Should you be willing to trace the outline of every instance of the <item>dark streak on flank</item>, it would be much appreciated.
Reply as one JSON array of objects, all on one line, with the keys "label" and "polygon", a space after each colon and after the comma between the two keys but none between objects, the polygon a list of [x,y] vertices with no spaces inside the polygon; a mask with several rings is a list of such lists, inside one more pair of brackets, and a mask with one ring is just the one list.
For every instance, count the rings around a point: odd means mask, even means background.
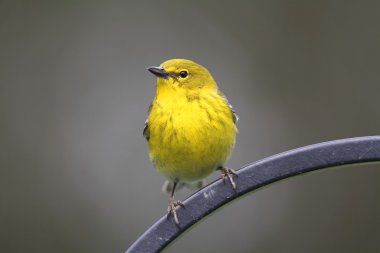
[{"label": "dark streak on flank", "polygon": [[189,102],[191,102],[195,101],[199,102],[200,98],[199,95],[191,95],[187,94],[186,97],[188,101]]},{"label": "dark streak on flank", "polygon": [[213,119],[209,111],[201,104],[199,100],[198,99],[198,104],[201,109],[205,112],[210,122],[213,120]]},{"label": "dark streak on flank", "polygon": [[205,110],[206,113],[210,122],[213,120],[213,119],[209,111]]},{"label": "dark streak on flank", "polygon": [[159,128],[161,132],[164,132],[166,129],[168,122],[169,121],[164,121],[163,123],[159,125]]},{"label": "dark streak on flank", "polygon": [[169,138],[169,142],[172,142],[174,138],[177,138],[177,131],[175,130],[173,130],[170,135]]},{"label": "dark streak on flank", "polygon": [[172,131],[170,131],[169,142],[170,142],[175,138],[177,138],[177,132],[175,128],[173,126],[173,119],[172,115],[170,115],[168,120],[167,123],[169,123],[171,126]]},{"label": "dark streak on flank", "polygon": [[225,122],[223,120],[219,118],[218,121],[224,128],[225,126]]}]

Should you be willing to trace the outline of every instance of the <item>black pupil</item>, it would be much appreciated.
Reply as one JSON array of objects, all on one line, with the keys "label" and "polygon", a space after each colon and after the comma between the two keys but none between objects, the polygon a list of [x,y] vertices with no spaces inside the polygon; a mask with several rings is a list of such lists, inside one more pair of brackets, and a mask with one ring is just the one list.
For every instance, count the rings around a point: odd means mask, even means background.
[{"label": "black pupil", "polygon": [[180,74],[181,77],[184,78],[189,74],[185,71],[181,71]]}]

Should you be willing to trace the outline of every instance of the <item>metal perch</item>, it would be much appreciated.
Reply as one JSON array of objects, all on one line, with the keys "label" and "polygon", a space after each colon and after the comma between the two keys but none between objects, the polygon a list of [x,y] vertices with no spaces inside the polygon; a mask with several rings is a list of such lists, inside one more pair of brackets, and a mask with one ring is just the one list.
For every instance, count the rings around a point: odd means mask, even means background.
[{"label": "metal perch", "polygon": [[313,171],[342,165],[373,162],[380,161],[380,136],[369,136],[338,140],[312,145],[292,150],[263,159],[249,165],[237,171],[237,176],[234,177],[237,187],[236,193],[231,187],[225,185],[222,180],[218,180],[212,183],[195,193],[184,201],[185,208],[179,207],[177,213],[180,223],[178,227],[172,219],[167,219],[166,215],[160,219],[135,241],[125,253],[140,252],[159,252],[177,237],[191,226],[209,214],[225,204],[247,193],[280,180],[290,177]]}]

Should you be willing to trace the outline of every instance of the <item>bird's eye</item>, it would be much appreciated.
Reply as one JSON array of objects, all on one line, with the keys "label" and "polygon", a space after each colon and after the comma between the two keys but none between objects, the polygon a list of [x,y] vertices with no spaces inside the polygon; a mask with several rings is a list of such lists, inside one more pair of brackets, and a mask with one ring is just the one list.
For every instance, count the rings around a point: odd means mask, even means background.
[{"label": "bird's eye", "polygon": [[182,78],[186,78],[188,74],[188,72],[186,71],[181,71],[180,74],[181,79]]}]

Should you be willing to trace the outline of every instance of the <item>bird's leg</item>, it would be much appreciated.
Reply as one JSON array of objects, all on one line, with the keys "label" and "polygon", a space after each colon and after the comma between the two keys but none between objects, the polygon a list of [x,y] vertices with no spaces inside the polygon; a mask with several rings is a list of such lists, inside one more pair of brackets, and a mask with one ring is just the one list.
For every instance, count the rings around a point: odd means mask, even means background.
[{"label": "bird's leg", "polygon": [[223,181],[227,177],[232,186],[233,190],[236,191],[236,184],[233,179],[233,176],[237,176],[237,174],[233,169],[222,167],[220,167],[220,169],[222,172],[222,173],[221,177]]},{"label": "bird's leg", "polygon": [[169,199],[169,204],[167,210],[167,218],[169,218],[171,214],[172,215],[173,215],[175,223],[178,225],[179,225],[179,222],[176,211],[176,207],[179,206],[185,207],[182,202],[174,199],[174,191],[177,184],[177,182],[174,182],[173,188],[171,194],[170,201]]},{"label": "bird's leg", "polygon": [[181,206],[184,207],[183,203],[180,201],[173,200],[175,199],[171,197],[169,201],[169,203],[167,211],[168,212],[167,217],[168,218],[171,216],[169,215],[173,215],[174,220],[177,225],[179,225],[179,221],[177,216],[176,209],[177,206]]}]

